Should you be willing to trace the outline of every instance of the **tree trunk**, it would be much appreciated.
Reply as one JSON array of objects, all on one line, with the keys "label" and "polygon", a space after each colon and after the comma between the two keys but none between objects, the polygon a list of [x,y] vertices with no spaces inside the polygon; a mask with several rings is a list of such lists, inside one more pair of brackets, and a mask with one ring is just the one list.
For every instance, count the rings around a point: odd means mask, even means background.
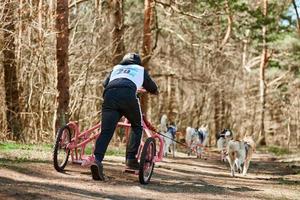
[{"label": "tree trunk", "polygon": [[[215,132],[215,140],[217,137],[217,133],[221,130],[220,117],[220,94],[218,90],[216,91],[215,91],[213,99],[214,101],[214,116]],[[215,142],[217,142],[216,140]]]},{"label": "tree trunk", "polygon": [[[155,4],[154,0],[145,0],[144,3],[144,21],[143,40],[143,49],[142,53],[143,59],[143,65],[146,70],[150,70],[149,69],[148,63],[151,57],[152,51],[152,43],[151,26],[153,23],[153,12],[154,4]],[[143,95],[141,101],[141,105],[143,113],[146,113],[148,104],[148,97],[147,95]]]},{"label": "tree trunk", "polygon": [[[265,115],[266,93],[265,74],[265,70],[267,63],[267,52],[266,34],[267,28],[266,30],[266,25],[263,25],[262,30],[263,48],[262,50],[260,68],[260,94],[261,112],[260,131],[259,142],[257,142],[261,145],[266,145],[265,131],[264,122]],[[268,1],[266,0],[262,0],[263,6],[263,13],[264,17],[267,17],[267,11]]]},{"label": "tree trunk", "polygon": [[229,1],[227,0],[225,2],[225,9],[228,16],[227,17],[228,24],[227,26],[227,30],[225,35],[220,46],[220,49],[224,49],[223,48],[226,44],[230,38],[232,30],[233,23],[233,19],[230,8]]},{"label": "tree trunk", "polygon": [[290,150],[291,136],[291,131],[290,126],[291,122],[291,118],[289,117],[287,121],[287,130],[288,134],[287,143],[288,150]]},{"label": "tree trunk", "polygon": [[43,12],[43,0],[39,0],[38,7],[38,36],[39,46],[42,47],[43,43],[42,45],[43,41],[43,14],[42,16]]},{"label": "tree trunk", "polygon": [[226,95],[224,89],[221,88],[219,96],[220,98],[220,121],[221,121],[220,123],[221,129],[226,128],[224,127],[228,128],[230,127],[226,127],[226,120],[227,122],[226,113],[226,104],[225,99],[228,98],[224,95]]},{"label": "tree trunk", "polygon": [[294,7],[297,19],[297,29],[299,36],[300,34],[300,20],[298,11],[297,6],[295,0],[292,0],[293,7]]},{"label": "tree trunk", "polygon": [[18,28],[18,35],[16,41],[17,39],[17,46],[16,57],[17,67],[19,70],[22,65],[21,55],[22,41],[22,34],[23,18],[22,14],[23,6],[23,0],[21,0],[19,1],[18,18],[18,23],[19,21],[18,25],[17,30]]},{"label": "tree trunk", "polygon": [[111,15],[113,24],[112,37],[112,64],[114,65],[118,64],[121,60],[123,56],[125,48],[124,49],[123,34],[123,27],[124,23],[123,10],[123,0],[112,0],[111,5]]},{"label": "tree trunk", "polygon": [[166,112],[169,119],[169,120],[173,120],[171,119],[170,118],[172,114],[172,107],[171,102],[172,104],[171,100],[172,102],[172,93],[171,95],[172,89],[172,85],[171,87],[172,81],[172,77],[170,76],[165,77],[167,78],[167,100],[166,98],[167,102],[166,100],[167,104],[167,112]]},{"label": "tree trunk", "polygon": [[296,128],[296,143],[297,147],[300,147],[300,141],[299,143],[300,139],[300,95],[299,93],[300,91],[298,90],[299,91],[297,97],[298,95],[297,106],[296,108],[297,112],[297,118],[296,123],[297,121],[296,125],[297,123]]},{"label": "tree trunk", "polygon": [[19,95],[17,73],[15,55],[15,40],[14,36],[15,32],[15,21],[14,17],[16,13],[15,12],[16,4],[11,0],[7,0],[4,6],[4,20],[3,18],[4,26],[4,31],[3,36],[4,44],[3,57],[4,77],[5,85],[4,83],[5,89],[5,95],[6,93],[5,100],[7,109],[6,112],[7,125],[8,131],[12,133],[12,138],[15,140],[19,140],[23,138],[22,131],[22,126],[20,116],[20,110]]},{"label": "tree trunk", "polygon": [[68,25],[68,15],[69,17],[68,8],[68,0],[57,0],[56,16],[57,14],[56,23],[57,34],[56,37],[57,41],[56,48],[57,70],[57,87],[58,93],[57,100],[58,104],[56,112],[55,127],[55,132],[57,132],[58,128],[68,122],[69,118],[69,97],[70,99],[69,90],[70,81],[69,78],[68,55],[69,34]]}]

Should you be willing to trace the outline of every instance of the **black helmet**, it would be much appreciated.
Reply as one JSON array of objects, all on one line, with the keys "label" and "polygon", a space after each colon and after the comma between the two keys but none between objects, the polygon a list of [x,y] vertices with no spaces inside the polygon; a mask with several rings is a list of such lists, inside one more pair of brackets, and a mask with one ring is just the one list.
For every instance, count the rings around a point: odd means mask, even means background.
[{"label": "black helmet", "polygon": [[127,53],[123,58],[120,64],[123,65],[135,64],[139,65],[143,64],[141,62],[141,59],[138,53]]}]

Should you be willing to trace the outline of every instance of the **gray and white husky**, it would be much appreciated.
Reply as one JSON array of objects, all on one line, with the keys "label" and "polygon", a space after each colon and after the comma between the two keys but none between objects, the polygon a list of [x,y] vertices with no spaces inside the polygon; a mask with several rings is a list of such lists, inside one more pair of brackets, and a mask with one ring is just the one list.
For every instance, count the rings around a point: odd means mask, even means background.
[{"label": "gray and white husky", "polygon": [[233,134],[231,130],[229,129],[223,129],[222,131],[217,134],[217,147],[220,152],[221,156],[221,161],[224,162],[226,161],[227,149],[228,142],[233,139]]},{"label": "gray and white husky", "polygon": [[[232,140],[228,142],[227,150],[228,156],[227,158],[230,165],[231,171],[231,176],[235,176],[235,169],[236,167],[239,173],[243,172],[243,175],[246,175],[253,153],[255,150],[255,143],[251,136],[247,136],[242,140],[244,141],[240,141]],[[243,166],[243,171],[242,168],[242,164]]]}]

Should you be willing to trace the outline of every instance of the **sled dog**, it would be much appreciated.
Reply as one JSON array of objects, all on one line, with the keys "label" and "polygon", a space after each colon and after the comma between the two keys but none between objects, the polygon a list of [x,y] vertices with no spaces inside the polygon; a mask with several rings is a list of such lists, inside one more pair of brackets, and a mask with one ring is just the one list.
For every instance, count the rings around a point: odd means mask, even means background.
[{"label": "sled dog", "polygon": [[[231,171],[231,176],[235,176],[235,168],[240,174],[242,171],[243,175],[246,175],[253,153],[255,150],[255,143],[251,136],[246,136],[243,140],[243,141],[230,140],[228,143],[227,150],[228,156],[227,158],[230,165]],[[243,166],[243,171],[242,168],[242,164]]]}]

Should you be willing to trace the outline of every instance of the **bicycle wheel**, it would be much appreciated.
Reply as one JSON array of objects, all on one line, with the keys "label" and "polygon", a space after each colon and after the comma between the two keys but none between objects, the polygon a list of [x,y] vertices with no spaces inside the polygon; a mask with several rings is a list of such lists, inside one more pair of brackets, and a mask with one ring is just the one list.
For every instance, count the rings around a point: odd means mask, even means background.
[{"label": "bicycle wheel", "polygon": [[156,147],[154,138],[150,138],[152,137],[148,138],[147,139],[143,147],[140,159],[139,179],[139,180],[141,184],[148,184],[151,178],[153,172],[154,164],[154,158],[156,151]]},{"label": "bicycle wheel", "polygon": [[58,172],[62,172],[67,164],[70,152],[70,149],[67,148],[67,146],[71,141],[71,131],[68,125],[66,125],[61,128],[58,131],[57,135],[56,140],[53,151],[53,161],[54,167]]}]

